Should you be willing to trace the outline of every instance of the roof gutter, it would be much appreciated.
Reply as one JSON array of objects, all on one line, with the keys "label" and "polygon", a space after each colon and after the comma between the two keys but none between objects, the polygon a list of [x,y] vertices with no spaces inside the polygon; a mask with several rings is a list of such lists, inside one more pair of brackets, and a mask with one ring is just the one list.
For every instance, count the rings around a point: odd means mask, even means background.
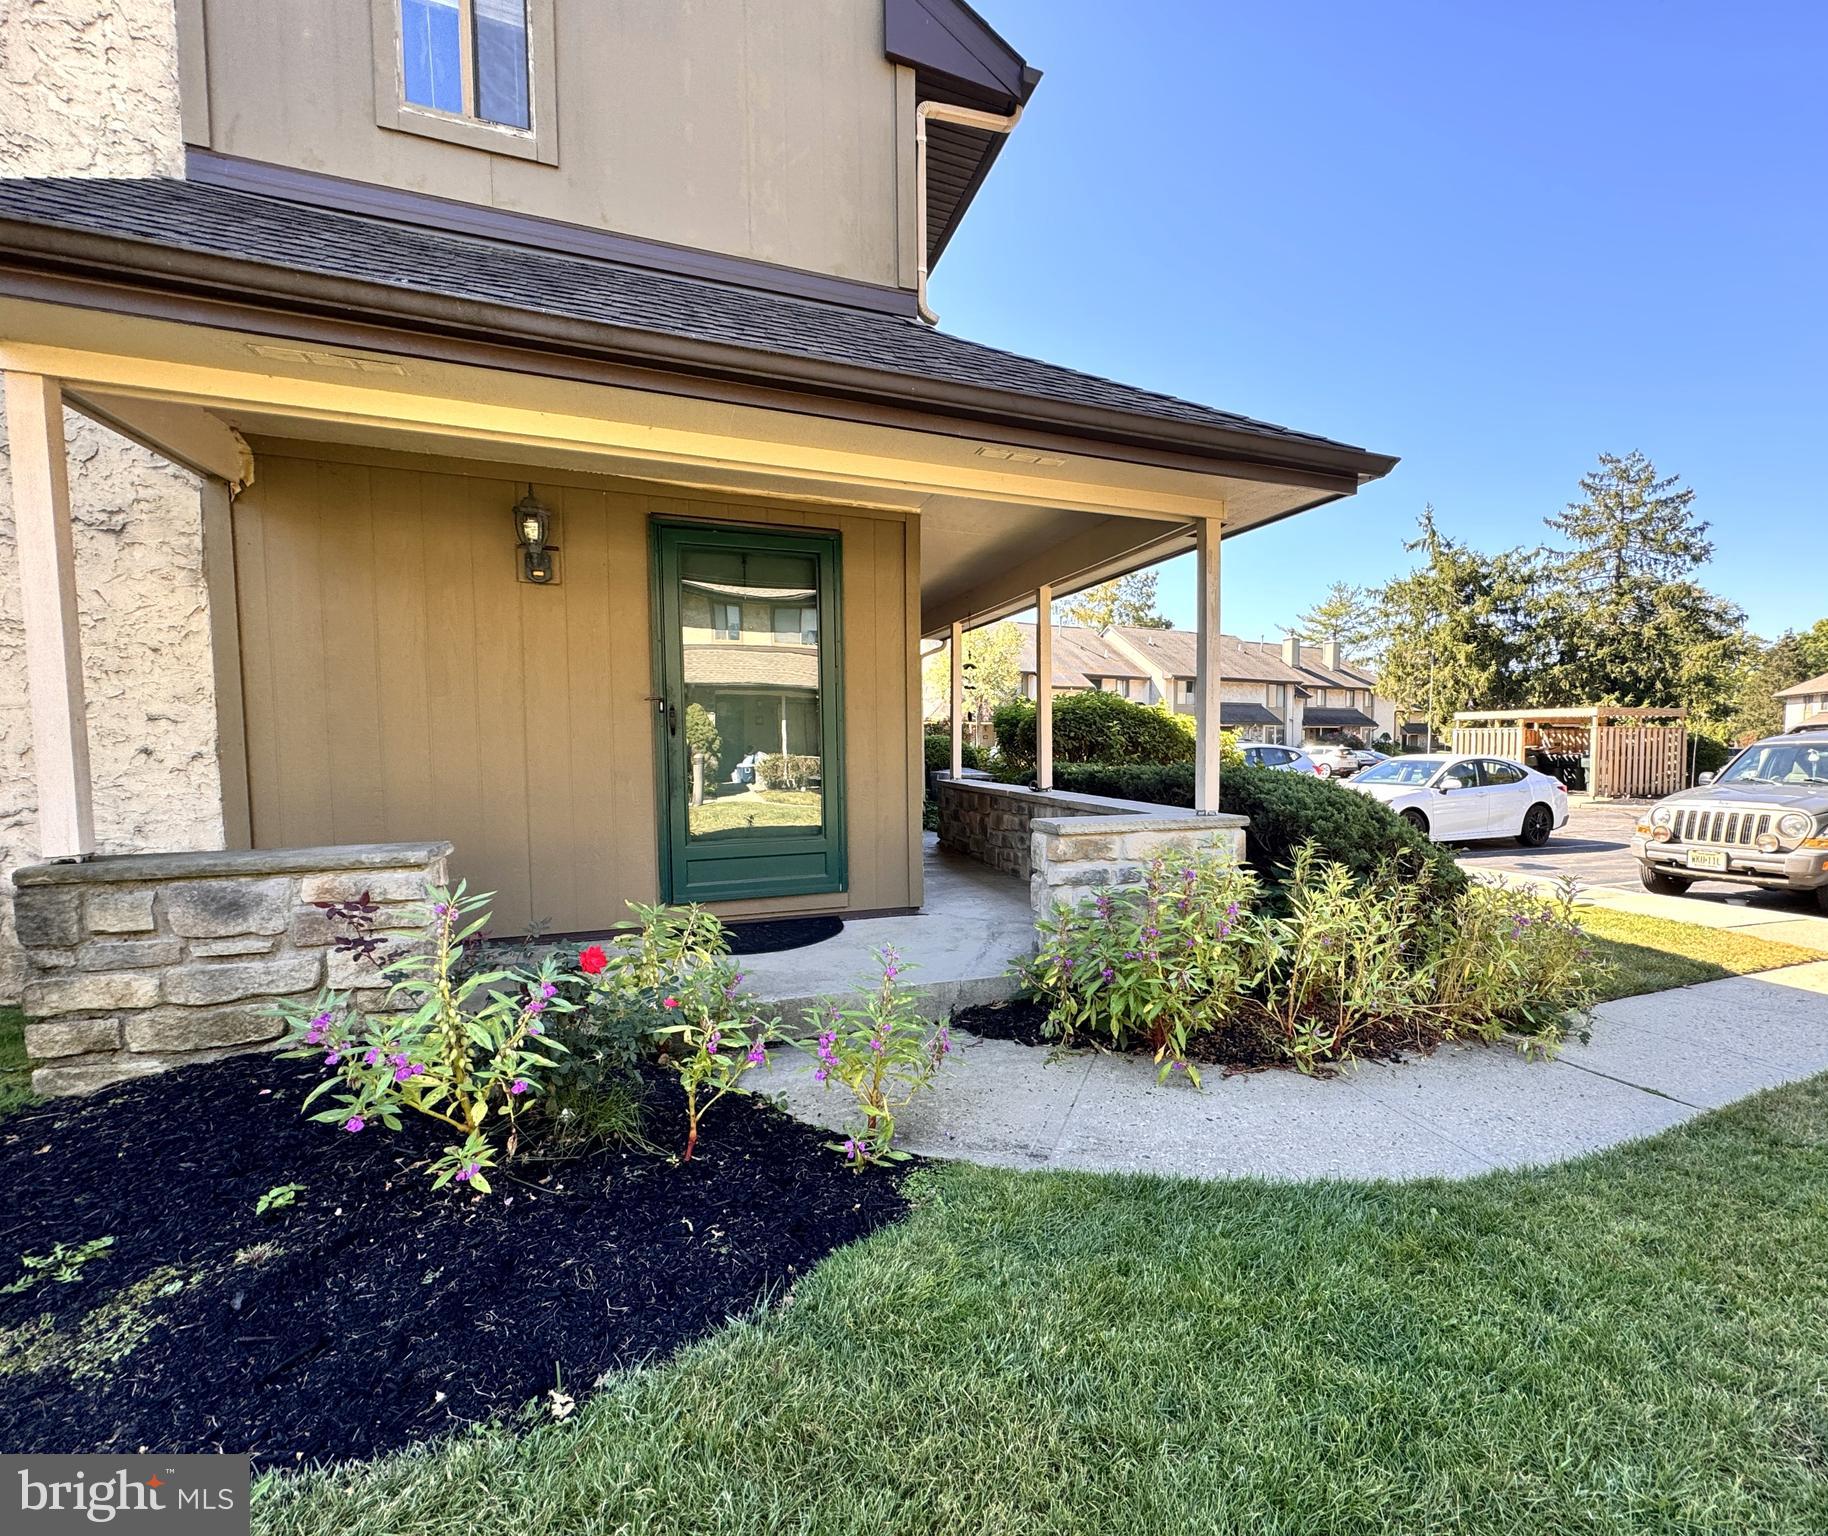
[{"label": "roof gutter", "polygon": [[928,253],[929,196],[928,191],[928,123],[935,120],[1006,136],[1014,130],[1023,115],[1023,105],[1018,103],[1012,113],[1001,115],[976,109],[929,100],[920,102],[916,110],[916,170],[917,192],[916,230],[917,256],[917,307],[921,319],[930,325],[938,325],[938,316],[928,307],[927,296],[930,263]]}]

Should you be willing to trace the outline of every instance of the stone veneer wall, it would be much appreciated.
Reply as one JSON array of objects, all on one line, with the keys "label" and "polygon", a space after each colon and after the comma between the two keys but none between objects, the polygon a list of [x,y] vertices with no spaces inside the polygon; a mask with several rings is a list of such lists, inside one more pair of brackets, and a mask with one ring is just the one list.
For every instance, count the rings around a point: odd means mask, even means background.
[{"label": "stone veneer wall", "polygon": [[953,780],[948,776],[936,780],[940,843],[1030,884],[1031,901],[1038,915],[1048,913],[1056,902],[1081,899],[1099,887],[1120,888],[1141,883],[1143,865],[1159,853],[1213,850],[1242,861],[1247,818],[1226,813],[1197,815],[1180,808],[1058,791],[1041,792],[979,779]]},{"label": "stone veneer wall", "polygon": [[[166,848],[219,848],[223,840],[209,626],[201,553],[201,510],[195,477],[82,417],[65,412],[98,846],[111,854]],[[0,163],[8,176],[180,177],[185,173],[174,0],[17,0],[0,4]],[[37,857],[35,795],[4,422],[0,415],[0,1004],[19,1000],[26,962],[13,935],[8,872]]]},{"label": "stone veneer wall", "polygon": [[1145,867],[1151,859],[1170,853],[1215,853],[1236,863],[1244,860],[1247,818],[1226,812],[1200,816],[1176,809],[1159,814],[1125,814],[1036,818],[1032,823],[1030,898],[1037,915],[1049,914],[1056,905],[1083,902],[1100,889],[1123,889],[1143,885]]},{"label": "stone veneer wall", "polygon": [[373,965],[331,948],[335,934],[317,902],[355,900],[367,893],[380,909],[374,928],[399,944],[422,943],[427,932],[426,888],[444,882],[450,843],[433,843],[101,857],[87,862],[34,865],[14,872],[17,928],[28,964],[25,1043],[37,1092],[51,1095],[85,1092],[119,1080],[269,1044],[281,1034],[281,1023],[266,1010],[279,998],[310,998],[326,985],[351,992],[355,1007],[372,1010],[385,1001]]}]

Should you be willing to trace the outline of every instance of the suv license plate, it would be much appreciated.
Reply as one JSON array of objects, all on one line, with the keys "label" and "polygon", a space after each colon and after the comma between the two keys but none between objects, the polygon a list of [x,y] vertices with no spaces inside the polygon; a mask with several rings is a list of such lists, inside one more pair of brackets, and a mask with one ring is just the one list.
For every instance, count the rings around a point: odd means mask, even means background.
[{"label": "suv license plate", "polygon": [[1715,871],[1725,871],[1728,867],[1728,856],[1724,851],[1703,849],[1688,849],[1686,859],[1688,868]]}]

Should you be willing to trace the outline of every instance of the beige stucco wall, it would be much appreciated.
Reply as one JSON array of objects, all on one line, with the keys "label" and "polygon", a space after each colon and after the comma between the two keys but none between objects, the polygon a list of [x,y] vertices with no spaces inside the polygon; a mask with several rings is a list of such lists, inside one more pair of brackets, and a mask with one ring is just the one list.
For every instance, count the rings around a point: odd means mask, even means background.
[{"label": "beige stucco wall", "polygon": [[[221,794],[216,751],[216,716],[209,646],[209,613],[203,582],[200,498],[194,477],[81,417],[66,412],[79,606],[99,849],[115,853],[216,848],[222,846]],[[36,800],[13,528],[10,463],[0,416],[0,1001],[18,999],[22,960],[13,936],[10,872],[36,859]]]},{"label": "beige stucco wall", "polygon": [[902,248],[912,212],[901,205],[912,136],[898,121],[898,72],[883,56],[881,0],[626,0],[555,4],[557,160],[556,166],[377,125],[374,0],[201,0],[207,56],[207,112],[190,103],[192,141],[229,154],[890,286],[903,282]]},{"label": "beige stucco wall", "polygon": [[94,175],[119,176],[180,175],[182,167],[174,0],[0,0],[0,166],[8,176]]},{"label": "beige stucco wall", "polygon": [[[67,415],[77,570],[98,839],[104,852],[220,847],[222,832],[198,490],[194,478],[84,418]],[[178,175],[182,168],[174,0],[0,0],[0,169],[7,175]],[[22,959],[13,938],[10,870],[36,858],[36,809],[7,449],[0,418],[0,1001],[17,999]]]}]

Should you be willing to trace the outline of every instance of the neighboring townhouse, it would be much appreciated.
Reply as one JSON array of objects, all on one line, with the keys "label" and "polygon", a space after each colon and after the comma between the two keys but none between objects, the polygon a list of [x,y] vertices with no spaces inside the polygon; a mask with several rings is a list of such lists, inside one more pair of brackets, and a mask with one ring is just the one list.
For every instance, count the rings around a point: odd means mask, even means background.
[{"label": "neighboring townhouse", "polygon": [[[634,901],[709,901],[725,916],[906,911],[923,903],[920,642],[1194,551],[1215,644],[1220,540],[1350,494],[1394,465],[1389,456],[983,346],[936,326],[926,286],[1040,76],[962,0],[776,0],[747,7],[448,0],[118,1],[85,30],[60,5],[22,9],[0,114],[0,348],[11,517],[0,529],[0,875],[0,997],[67,1014],[65,1086],[118,1073],[115,1052],[228,1044],[202,999],[240,1006],[339,974],[284,891],[360,888],[375,858],[408,858],[494,893],[497,931],[601,932]],[[201,918],[172,936],[165,881],[199,892],[228,870],[263,883],[236,961]],[[152,883],[122,942],[82,943],[90,909],[67,882],[125,877]],[[1139,696],[1145,669],[1069,636],[1055,658],[1070,676]],[[769,754],[800,761],[791,797],[736,769]],[[123,1023],[109,998],[157,999],[158,1029]],[[1198,792],[1217,802],[1217,740],[1206,740]]]},{"label": "neighboring townhouse", "polygon": [[[1232,636],[1221,636],[1221,725],[1248,741],[1281,743],[1300,740],[1303,674],[1274,655],[1261,653]],[[1164,703],[1179,713],[1193,714],[1197,676],[1198,635],[1192,631],[1118,625],[1104,637],[1111,648],[1143,668],[1150,679],[1145,702]]]},{"label": "neighboring townhouse", "polygon": [[1783,729],[1787,731],[1802,728],[1828,728],[1828,672],[1777,692],[1774,696],[1783,705]]},{"label": "neighboring townhouse", "polygon": [[[1087,626],[1055,624],[1052,628],[1052,669],[1054,692],[1106,691],[1137,702],[1150,702],[1147,671],[1113,645],[1106,635]],[[1037,625],[1020,621],[1014,626],[1022,638],[1018,661],[1022,697],[1031,700],[1038,698]]]},{"label": "neighboring townhouse", "polygon": [[1285,663],[1303,675],[1304,696],[1300,739],[1313,742],[1337,741],[1349,737],[1364,741],[1396,735],[1398,712],[1393,702],[1377,698],[1375,678],[1343,657],[1336,641],[1310,646],[1292,635],[1273,647],[1271,642],[1251,642],[1263,648],[1276,650]]}]

